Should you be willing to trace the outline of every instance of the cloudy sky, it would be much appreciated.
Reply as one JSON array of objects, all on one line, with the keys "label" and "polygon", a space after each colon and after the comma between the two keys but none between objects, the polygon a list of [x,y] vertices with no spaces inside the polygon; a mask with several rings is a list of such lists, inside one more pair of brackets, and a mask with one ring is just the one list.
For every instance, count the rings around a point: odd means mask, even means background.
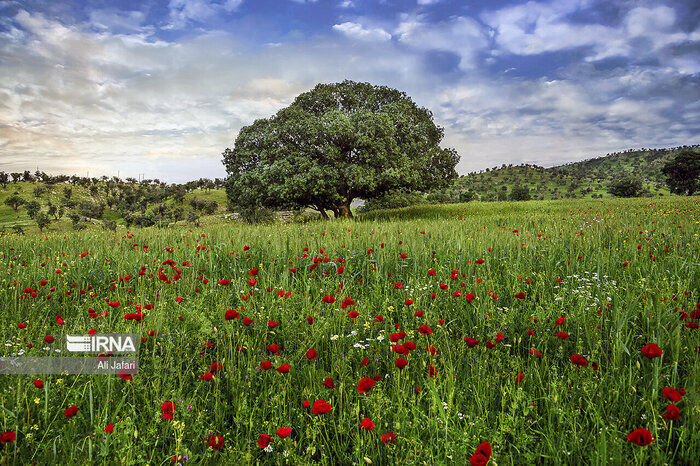
[{"label": "cloudy sky", "polygon": [[533,163],[550,166],[630,148],[663,147],[700,143],[700,6],[696,0],[560,0],[520,2],[501,0],[158,0],[95,1],[91,0],[19,1],[7,0],[0,3],[0,170],[8,172],[39,169],[48,173],[153,178],[174,182],[225,176],[220,154],[233,144],[239,129],[290,104],[295,96],[319,84],[349,79],[394,87],[408,93],[415,102],[432,110],[437,123],[445,128],[443,146],[456,148],[462,158],[456,169],[462,174],[504,163]]}]

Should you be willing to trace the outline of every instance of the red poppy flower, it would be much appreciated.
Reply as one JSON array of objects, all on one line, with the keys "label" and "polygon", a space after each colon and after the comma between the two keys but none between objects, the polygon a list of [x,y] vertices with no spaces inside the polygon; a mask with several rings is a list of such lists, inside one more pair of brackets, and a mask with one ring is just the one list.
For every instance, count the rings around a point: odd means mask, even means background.
[{"label": "red poppy flower", "polygon": [[492,349],[497,345],[490,340],[488,340],[485,345],[488,349]]},{"label": "red poppy flower", "polygon": [[662,396],[667,399],[673,402],[677,402],[682,400],[682,394],[674,388],[670,387],[664,387],[662,391]]},{"label": "red poppy flower", "polygon": [[369,391],[375,384],[375,380],[368,378],[362,378],[358,383],[358,392],[359,394],[363,394]]},{"label": "red poppy flower", "polygon": [[253,320],[247,317],[245,319],[244,317],[242,321],[243,325],[248,326],[252,324],[253,322]]},{"label": "red poppy flower", "polygon": [[79,410],[80,409],[76,406],[71,406],[64,411],[64,416],[68,419],[72,418]]},{"label": "red poppy flower", "polygon": [[359,313],[356,311],[352,311],[349,313],[349,317],[352,319],[353,319],[359,316]]},{"label": "red poppy flower", "polygon": [[277,434],[279,438],[284,438],[288,437],[291,433],[292,432],[292,428],[290,427],[286,427],[284,428],[280,428],[277,430]]},{"label": "red poppy flower", "polygon": [[49,344],[54,342],[55,340],[55,338],[51,336],[45,336],[44,339],[45,342]]},{"label": "red poppy flower", "polygon": [[334,380],[332,378],[328,377],[324,379],[323,384],[325,386],[328,388],[335,388]]},{"label": "red poppy flower", "polygon": [[319,415],[328,413],[332,410],[332,406],[324,400],[320,399],[315,401],[312,407],[312,413],[316,415]]},{"label": "red poppy flower", "polygon": [[490,457],[492,452],[490,443],[487,440],[477,447],[473,455],[470,459],[470,466],[481,466],[486,465]]},{"label": "red poppy flower", "polygon": [[534,332],[532,332],[534,331],[530,329],[526,331],[527,335],[532,336]]},{"label": "red poppy flower", "polygon": [[110,434],[113,433],[114,426],[111,423],[107,425],[104,430],[105,432]]},{"label": "red poppy flower", "polygon": [[480,342],[477,340],[469,337],[465,337],[464,340],[469,348],[472,348],[478,345],[479,345]]},{"label": "red poppy flower", "polygon": [[662,356],[663,352],[659,346],[653,343],[649,343],[642,348],[641,351],[643,355],[650,359],[656,358]]},{"label": "red poppy flower", "polygon": [[561,332],[561,331],[557,333],[557,337],[561,339],[562,340],[568,340],[569,338],[569,334],[565,332]]},{"label": "red poppy flower", "polygon": [[429,376],[432,378],[436,378],[438,373],[437,369],[431,364],[428,368],[429,370]]},{"label": "red poppy flower", "polygon": [[307,317],[306,319],[309,325],[312,325],[313,323],[313,317],[311,316]]},{"label": "red poppy flower", "polygon": [[272,365],[270,361],[268,360],[267,360],[260,363],[260,368],[263,370],[268,370],[272,368]]},{"label": "red poppy flower", "polygon": [[377,322],[383,322],[384,320],[382,316],[380,315],[378,315],[374,317],[374,321]]},{"label": "red poppy flower", "polygon": [[427,325],[424,324],[424,325],[419,326],[419,330],[418,328],[419,333],[423,334],[424,335],[429,335],[434,333],[432,329]]},{"label": "red poppy flower", "polygon": [[214,373],[220,371],[223,367],[222,363],[218,362],[216,362],[210,365],[210,371]]},{"label": "red poppy flower", "polygon": [[16,439],[16,431],[5,431],[0,438],[0,443],[11,443],[15,441]]},{"label": "red poppy flower", "polygon": [[395,367],[399,368],[397,369],[401,369],[405,368],[408,363],[409,362],[405,359],[403,358],[397,358],[395,361]]},{"label": "red poppy flower", "polygon": [[416,345],[414,342],[408,341],[409,342],[405,342],[403,345],[407,350],[412,351],[416,349]]},{"label": "red poppy flower", "polygon": [[322,302],[331,304],[335,302],[335,298],[331,295],[326,295],[322,298]]},{"label": "red poppy flower", "polygon": [[18,329],[23,329],[27,327],[27,324],[25,323],[18,323],[17,326]]},{"label": "red poppy flower", "polygon": [[404,305],[408,306],[413,304],[413,301],[409,299],[404,302]]},{"label": "red poppy flower", "polygon": [[437,349],[430,345],[429,344],[426,348],[426,351],[432,355],[436,355],[438,351],[437,350]]},{"label": "red poppy flower", "polygon": [[285,374],[289,372],[290,368],[290,364],[286,363],[288,364],[284,364],[278,367],[276,370],[278,373]]},{"label": "red poppy flower", "polygon": [[231,280],[227,279],[222,279],[218,281],[218,284],[224,286],[229,285],[231,282]]},{"label": "red poppy flower", "polygon": [[558,326],[564,324],[565,320],[565,318],[561,317],[562,318],[557,318],[555,321],[555,325]]},{"label": "red poppy flower", "polygon": [[230,320],[240,318],[240,314],[235,310],[234,309],[230,309],[225,312],[225,320],[229,321]]},{"label": "red poppy flower", "polygon": [[381,438],[382,442],[386,444],[393,443],[395,440],[395,436],[393,432],[388,432],[383,434],[382,434]]},{"label": "red poppy flower", "polygon": [[33,385],[37,388],[40,389],[44,387],[44,384],[42,380],[41,380],[38,379],[33,381]]},{"label": "red poppy flower", "polygon": [[435,277],[436,275],[436,271],[432,269],[431,269],[429,270],[428,271],[428,275]]},{"label": "red poppy flower", "polygon": [[211,435],[208,440],[207,443],[212,449],[217,450],[222,449],[225,444],[223,437],[220,435]]},{"label": "red poppy flower", "polygon": [[174,402],[164,402],[161,407],[161,410],[163,414],[161,416],[166,419],[170,419],[174,418],[172,413],[176,410],[176,406]]},{"label": "red poppy flower", "polygon": [[515,380],[516,383],[519,383],[523,381],[525,377],[523,373],[518,373]]},{"label": "red poppy flower", "polygon": [[665,414],[662,416],[664,419],[673,421],[679,419],[681,416],[679,408],[674,404],[670,403],[667,406],[667,410]]},{"label": "red poppy flower", "polygon": [[359,425],[360,428],[370,431],[375,427],[375,425],[371,420],[370,418],[364,418]]},{"label": "red poppy flower", "polygon": [[638,428],[627,435],[626,439],[630,442],[640,446],[646,446],[650,444],[654,441],[650,431],[644,428]]},{"label": "red poppy flower", "polygon": [[118,377],[124,380],[131,380],[132,376],[131,374],[121,373],[120,374],[119,372]]},{"label": "red poppy flower", "polygon": [[307,400],[303,400],[302,404],[304,408],[309,408],[311,406],[309,401]]},{"label": "red poppy flower", "polygon": [[570,360],[572,363],[581,367],[587,367],[588,363],[586,359],[582,356],[578,354],[575,354],[570,357]]},{"label": "red poppy flower", "polygon": [[272,437],[270,435],[266,434],[260,434],[259,432],[258,444],[259,448],[263,449],[267,448],[272,441]]},{"label": "red poppy flower", "polygon": [[274,328],[279,325],[279,323],[273,320],[269,320],[271,321],[268,321],[268,325],[270,328]]},{"label": "red poppy flower", "polygon": [[255,268],[252,268],[249,273],[250,277],[254,277],[259,273],[259,269]]},{"label": "red poppy flower", "polygon": [[316,358],[318,353],[317,352],[317,351],[313,349],[309,349],[306,354],[306,358],[312,360]]},{"label": "red poppy flower", "polygon": [[213,380],[214,376],[215,375],[211,372],[207,372],[204,374],[200,375],[200,379],[202,380],[209,381]]}]

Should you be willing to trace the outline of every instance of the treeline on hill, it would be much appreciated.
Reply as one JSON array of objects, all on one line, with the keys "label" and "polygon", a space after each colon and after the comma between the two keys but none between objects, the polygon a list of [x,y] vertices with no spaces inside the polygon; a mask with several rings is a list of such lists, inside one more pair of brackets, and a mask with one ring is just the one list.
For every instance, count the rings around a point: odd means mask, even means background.
[{"label": "treeline on hill", "polygon": [[[224,189],[225,180],[218,178],[212,180],[204,178],[182,184],[168,184],[159,180],[110,177],[94,178],[62,175],[52,176],[38,170],[34,172],[10,173],[0,172],[0,234],[21,233],[28,227],[36,227],[41,231],[48,227],[58,230],[82,230],[90,223],[114,231],[118,225],[145,227],[154,226],[163,227],[182,221],[198,226],[203,217],[233,211]],[[360,211],[405,207],[418,204],[463,203],[473,201],[506,201],[648,196],[663,196],[671,193],[684,194],[683,190],[669,184],[668,164],[675,163],[682,168],[694,165],[694,174],[684,176],[693,180],[695,192],[700,191],[700,144],[667,149],[650,149],[630,150],[583,161],[550,168],[527,164],[514,166],[505,164],[459,177],[446,189],[425,193],[396,190],[378,198],[366,199]],[[227,219],[238,216],[242,220],[254,223],[275,221],[281,218],[301,222],[321,218],[317,213],[308,211],[284,213],[263,209],[255,211],[252,217],[244,211],[223,215]],[[678,163],[683,153],[687,159]]]},{"label": "treeline on hill", "polygon": [[217,212],[225,202],[222,188],[224,180],[219,178],[212,180],[204,178],[182,184],[168,184],[157,179],[146,179],[139,181],[133,178],[106,177],[94,178],[62,175],[52,176],[38,170],[33,174],[28,170],[21,173],[10,173],[0,172],[0,184],[3,188],[0,197],[3,205],[12,209],[0,214],[0,227],[4,234],[8,225],[12,232],[22,233],[25,226],[36,225],[41,232],[53,222],[68,219],[73,230],[85,229],[88,223],[101,225],[106,229],[115,230],[118,223],[130,226],[166,226],[174,222],[185,221],[198,225],[202,215],[211,215]]},{"label": "treeline on hill", "polygon": [[408,192],[393,192],[383,197],[366,201],[363,210],[404,207],[424,203],[460,203],[475,200],[486,201],[550,200],[586,198],[657,196],[670,194],[666,176],[662,171],[663,167],[682,151],[695,152],[700,158],[700,144],[666,149],[632,149],[582,161],[549,168],[528,164],[504,164],[461,176],[445,189],[428,193]]}]

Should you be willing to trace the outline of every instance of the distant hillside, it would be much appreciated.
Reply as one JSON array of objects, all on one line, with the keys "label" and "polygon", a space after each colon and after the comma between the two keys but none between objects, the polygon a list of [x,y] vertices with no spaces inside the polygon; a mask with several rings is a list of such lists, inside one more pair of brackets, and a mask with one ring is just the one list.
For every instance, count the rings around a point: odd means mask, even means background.
[{"label": "distant hillside", "polygon": [[[474,199],[485,201],[508,200],[514,186],[527,188],[532,199],[539,200],[548,200],[568,198],[596,198],[608,196],[607,189],[608,182],[619,176],[632,175],[642,179],[649,195],[668,195],[669,191],[666,185],[665,178],[661,171],[662,166],[680,150],[689,146],[670,149],[641,149],[609,154],[605,156],[555,167],[546,168],[528,164],[520,165],[503,165],[468,174],[457,179],[451,187],[428,195],[426,199],[439,202],[458,202],[467,193],[474,192]],[[700,146],[690,146],[695,150],[700,154]]]}]

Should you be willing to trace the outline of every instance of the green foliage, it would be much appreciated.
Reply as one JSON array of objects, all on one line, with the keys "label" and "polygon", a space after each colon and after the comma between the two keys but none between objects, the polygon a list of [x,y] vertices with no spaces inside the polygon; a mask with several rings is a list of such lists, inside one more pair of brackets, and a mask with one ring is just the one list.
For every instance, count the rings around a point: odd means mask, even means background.
[{"label": "green foliage", "polygon": [[189,211],[187,214],[186,221],[190,223],[192,223],[196,226],[200,226],[200,216],[194,211]]},{"label": "green foliage", "polygon": [[103,213],[104,213],[105,205],[99,202],[88,200],[86,199],[78,204],[78,210],[81,215],[86,217],[98,219],[102,217]]},{"label": "green foliage", "polygon": [[108,220],[103,220],[102,223],[102,227],[106,230],[112,231],[116,231],[117,225],[114,221]]},{"label": "green foliage", "polygon": [[380,196],[365,200],[364,205],[358,210],[365,212],[380,209],[388,209],[406,207],[424,203],[425,201],[421,193],[400,189],[398,190],[393,190]]},{"label": "green foliage", "polygon": [[431,111],[419,107],[404,93],[391,88],[347,81],[334,84],[321,84],[297,97],[293,104],[268,119],[261,119],[241,129],[233,149],[226,149],[222,156],[229,178],[225,186],[230,202],[239,208],[258,205],[273,208],[312,207],[326,216],[326,210],[331,210],[338,216],[351,216],[350,205],[354,198],[370,199],[395,189],[403,188],[424,191],[443,186],[456,177],[455,167],[458,157],[454,150],[439,148],[444,130],[434,124]]},{"label": "green foliage", "polygon": [[239,209],[239,218],[246,223],[253,224],[270,224],[275,223],[276,217],[274,210],[265,207],[253,206],[255,205]]},{"label": "green foliage", "polygon": [[49,226],[51,222],[51,220],[48,214],[43,212],[40,212],[35,215],[34,220],[35,220],[40,231],[43,231],[43,229]]},{"label": "green foliage", "polygon": [[45,185],[37,184],[39,185],[35,186],[33,190],[35,197],[40,197],[48,191],[48,189]]},{"label": "green foliage", "polygon": [[26,202],[23,198],[16,194],[5,199],[4,204],[9,206],[12,207],[15,212],[17,212],[18,208],[22,205],[26,203]]},{"label": "green foliage", "polygon": [[640,197],[644,192],[642,181],[641,179],[629,176],[623,176],[609,183],[608,188],[608,192],[612,195],[618,197]]},{"label": "green foliage", "polygon": [[35,200],[31,200],[33,201],[30,201],[25,204],[25,208],[30,219],[35,219],[36,216],[39,212],[41,208],[41,204],[37,201]]},{"label": "green foliage", "polygon": [[662,172],[667,178],[667,183],[672,193],[682,195],[686,194],[690,196],[696,192],[700,191],[700,153],[691,149],[685,149],[677,154],[674,158],[666,163],[662,168]]},{"label": "green foliage", "polygon": [[459,202],[461,203],[465,203],[470,202],[476,198],[476,193],[473,191],[464,191],[459,194]]},{"label": "green foliage", "polygon": [[510,200],[515,201],[527,201],[531,199],[530,193],[528,187],[520,186],[514,186],[511,191],[510,196]]}]

